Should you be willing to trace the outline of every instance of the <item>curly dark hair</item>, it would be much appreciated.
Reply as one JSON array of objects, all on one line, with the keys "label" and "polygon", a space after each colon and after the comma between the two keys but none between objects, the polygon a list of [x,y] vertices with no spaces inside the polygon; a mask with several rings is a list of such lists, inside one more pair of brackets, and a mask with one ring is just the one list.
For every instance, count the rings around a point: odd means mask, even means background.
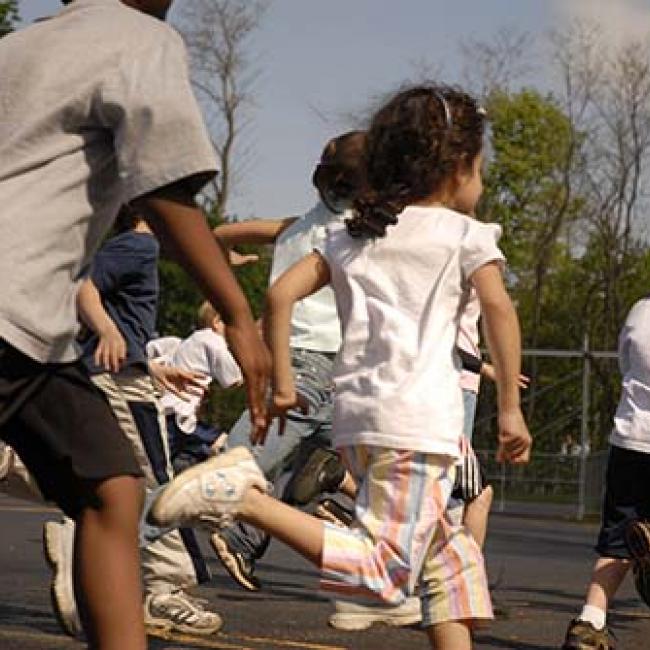
[{"label": "curly dark hair", "polygon": [[442,188],[452,174],[462,165],[470,165],[481,151],[484,131],[485,113],[471,96],[458,89],[442,85],[417,85],[400,91],[374,115],[367,133],[365,154],[366,188],[354,201],[355,215],[346,221],[349,234],[354,237],[380,237],[385,235],[387,226],[397,224],[397,215],[409,204],[426,198]]},{"label": "curly dark hair", "polygon": [[313,174],[312,181],[326,204],[328,196],[352,202],[365,187],[365,177],[363,161],[364,157],[366,133],[364,131],[355,130],[343,134],[330,140],[325,147]]}]

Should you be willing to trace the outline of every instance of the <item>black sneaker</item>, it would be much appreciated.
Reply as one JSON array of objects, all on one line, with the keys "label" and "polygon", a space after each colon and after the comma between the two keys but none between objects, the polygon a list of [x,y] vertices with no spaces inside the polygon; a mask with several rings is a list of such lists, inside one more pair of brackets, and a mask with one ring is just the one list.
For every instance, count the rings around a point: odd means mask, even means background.
[{"label": "black sneaker", "polygon": [[249,591],[257,591],[261,589],[261,583],[258,578],[254,575],[255,565],[254,561],[246,558],[239,552],[230,548],[226,540],[219,532],[215,532],[210,537],[210,543],[217,556],[229,574],[240,586]]},{"label": "black sneaker", "polygon": [[561,650],[615,650],[616,645],[614,637],[605,626],[602,630],[597,630],[591,622],[575,619],[571,621],[567,631],[566,638]]},{"label": "black sneaker", "polygon": [[324,520],[344,528],[346,528],[350,526],[354,518],[354,512],[332,499],[326,498],[319,503],[315,511],[316,516]]},{"label": "black sneaker", "polygon": [[637,592],[646,605],[650,606],[650,522],[643,520],[637,520],[628,524],[625,531],[625,540],[629,551],[633,560],[633,565],[634,581]]},{"label": "black sneaker", "polygon": [[345,469],[337,452],[317,446],[311,454],[304,465],[292,478],[291,493],[291,499],[293,503],[303,506],[309,503],[323,492],[336,492],[345,477]]}]

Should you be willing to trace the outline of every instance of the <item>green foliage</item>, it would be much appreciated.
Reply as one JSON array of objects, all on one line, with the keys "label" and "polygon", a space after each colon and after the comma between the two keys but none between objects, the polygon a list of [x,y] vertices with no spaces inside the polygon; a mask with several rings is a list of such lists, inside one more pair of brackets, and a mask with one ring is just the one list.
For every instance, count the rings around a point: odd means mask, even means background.
[{"label": "green foliage", "polygon": [[0,0],[0,37],[4,36],[12,31],[16,23],[20,20],[18,9],[18,0]]},{"label": "green foliage", "polygon": [[[552,96],[543,96],[532,89],[515,93],[495,93],[488,100],[491,132],[490,152],[479,216],[482,220],[500,223],[504,229],[500,245],[507,256],[509,289],[517,307],[525,346],[547,349],[581,350],[585,333],[589,334],[591,350],[616,350],[616,336],[631,305],[646,293],[650,269],[650,254],[646,241],[623,248],[591,223],[589,197],[578,190],[581,186],[572,179],[581,171],[584,135],[573,131],[570,121]],[[534,375],[536,386],[535,407],[529,426],[536,439],[535,450],[555,452],[566,433],[579,440],[581,418],[581,359],[524,359],[524,371]],[[592,364],[590,427],[592,448],[602,448],[606,443],[620,390],[620,378],[614,361],[595,359]],[[494,398],[492,386],[483,385],[476,446],[494,447]],[[532,391],[523,393],[525,411]]]},{"label": "green foliage", "polygon": [[504,231],[501,245],[507,256],[511,272],[529,289],[536,256],[551,226],[550,217],[562,209],[564,202],[569,201],[567,220],[574,218],[581,204],[577,198],[568,198],[565,174],[578,136],[573,133],[569,120],[557,106],[551,96],[544,97],[532,90],[526,90],[514,95],[495,93],[488,102],[490,120],[492,153],[485,180],[485,195],[483,201],[483,217],[502,224]]}]

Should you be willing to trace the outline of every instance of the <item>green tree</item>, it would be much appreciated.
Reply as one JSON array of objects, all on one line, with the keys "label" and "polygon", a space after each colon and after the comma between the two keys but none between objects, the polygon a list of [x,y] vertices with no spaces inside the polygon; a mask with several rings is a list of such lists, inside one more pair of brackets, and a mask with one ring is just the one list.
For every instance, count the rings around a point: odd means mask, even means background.
[{"label": "green tree", "polygon": [[[584,201],[573,190],[573,175],[579,160],[581,137],[573,128],[571,122],[551,95],[543,96],[535,90],[525,89],[517,93],[493,92],[487,102],[491,128],[491,157],[486,176],[486,190],[481,211],[482,218],[500,223],[505,231],[501,244],[507,257],[512,289],[518,304],[526,344],[533,348],[551,343],[542,339],[545,296],[558,256],[567,254],[566,240],[563,236],[577,217]],[[534,416],[538,372],[533,358],[530,370],[533,380],[528,394],[527,413],[529,420]]]},{"label": "green tree", "polygon": [[13,30],[15,25],[19,19],[18,4],[17,0],[0,0],[0,37],[4,36]]}]

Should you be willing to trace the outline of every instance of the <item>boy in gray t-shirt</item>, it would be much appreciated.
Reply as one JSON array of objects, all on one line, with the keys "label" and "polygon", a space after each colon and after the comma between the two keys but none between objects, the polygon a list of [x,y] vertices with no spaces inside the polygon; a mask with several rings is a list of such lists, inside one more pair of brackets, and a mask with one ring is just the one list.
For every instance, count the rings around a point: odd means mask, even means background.
[{"label": "boy in gray t-shirt", "polygon": [[138,519],[142,501],[141,471],[110,410],[77,361],[75,298],[95,252],[121,204],[131,202],[144,214],[160,240],[198,281],[223,315],[230,346],[246,377],[254,429],[264,427],[264,394],[269,362],[244,297],[192,197],[217,171],[211,145],[190,87],[184,47],[178,34],[154,17],[163,18],[172,0],[73,0],[58,15],[0,40],[0,274],[4,284],[0,297],[0,437],[16,450],[38,482],[40,490],[77,521],[75,551],[77,593],[86,634],[92,648],[145,649],[137,547]]}]

